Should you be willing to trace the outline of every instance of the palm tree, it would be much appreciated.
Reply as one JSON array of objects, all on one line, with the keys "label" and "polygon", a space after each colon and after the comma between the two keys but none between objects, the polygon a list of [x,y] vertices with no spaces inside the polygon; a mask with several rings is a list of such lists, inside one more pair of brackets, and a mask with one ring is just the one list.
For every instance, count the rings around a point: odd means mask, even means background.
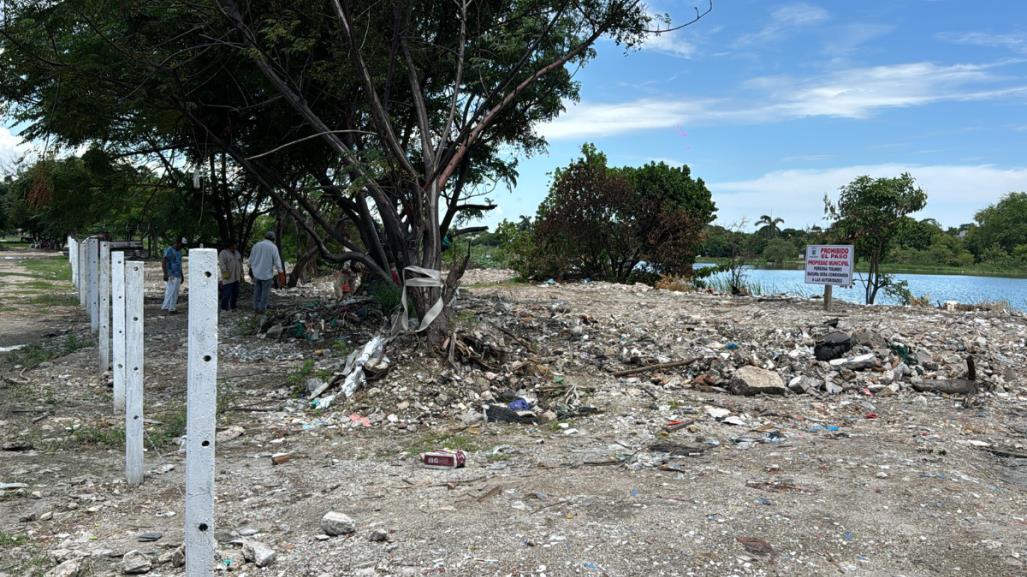
[{"label": "palm tree", "polygon": [[781,218],[775,218],[770,215],[762,215],[756,222],[757,226],[763,225],[759,230],[769,238],[776,236],[780,231],[778,224],[783,224],[784,220]]}]

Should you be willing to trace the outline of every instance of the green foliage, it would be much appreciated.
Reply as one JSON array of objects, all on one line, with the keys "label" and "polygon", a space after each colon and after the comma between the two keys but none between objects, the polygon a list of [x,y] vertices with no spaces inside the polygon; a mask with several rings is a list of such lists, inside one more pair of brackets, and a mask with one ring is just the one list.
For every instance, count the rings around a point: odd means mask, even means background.
[{"label": "green foliage", "polygon": [[555,171],[549,193],[540,206],[532,237],[533,245],[527,252],[529,266],[522,267],[522,273],[533,278],[582,276],[622,282],[639,277],[639,265],[645,262],[645,272],[667,275],[690,274],[703,228],[713,217],[716,210],[708,190],[701,179],[693,180],[688,167],[673,168],[663,163],[651,163],[640,168],[609,168],[605,157],[593,144],[582,146],[582,157],[568,166]]},{"label": "green foliage", "polygon": [[765,260],[782,267],[785,261],[795,259],[799,251],[792,242],[781,238],[774,238],[769,241],[763,251],[762,255]]},{"label": "green foliage", "polygon": [[896,178],[872,178],[868,176],[860,176],[841,188],[837,204],[825,198],[825,213],[833,222],[833,231],[842,239],[855,245],[857,257],[869,261],[869,269],[865,284],[866,304],[873,304],[879,290],[891,283],[891,278],[880,270],[880,265],[888,255],[905,216],[923,209],[928,195],[915,185],[914,180],[907,172]]},{"label": "green foliage", "polygon": [[386,315],[390,315],[401,307],[402,289],[394,283],[375,277],[368,279],[364,286],[368,294],[381,308],[382,312]]},{"label": "green foliage", "polygon": [[967,240],[971,250],[982,260],[995,260],[996,255],[993,251],[986,259],[985,253],[996,247],[1008,254],[1013,252],[1017,246],[1027,244],[1027,192],[1012,192],[1003,197],[999,202],[979,211],[975,217],[977,226],[969,230]]},{"label": "green foliage", "polygon": [[314,359],[306,359],[301,367],[287,376],[286,382],[295,393],[300,393],[304,391],[305,381],[313,375],[315,363]]},{"label": "green foliage", "polygon": [[71,354],[83,348],[89,347],[93,344],[91,340],[80,337],[73,332],[62,339],[51,340],[45,343],[34,343],[6,354],[6,363],[10,365],[18,365],[30,369],[36,368],[43,363],[64,356]]},{"label": "green foliage", "polygon": [[0,548],[18,546],[29,542],[29,538],[28,535],[21,533],[8,533],[4,531],[0,531]]}]

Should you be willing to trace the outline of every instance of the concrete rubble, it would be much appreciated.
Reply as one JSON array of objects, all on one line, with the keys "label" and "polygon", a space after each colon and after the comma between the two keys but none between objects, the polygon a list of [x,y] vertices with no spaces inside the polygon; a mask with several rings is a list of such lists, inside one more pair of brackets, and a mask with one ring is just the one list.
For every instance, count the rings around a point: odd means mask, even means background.
[{"label": "concrete rubble", "polygon": [[[399,337],[386,346],[387,366],[364,363],[364,378],[348,397],[342,392],[348,361],[384,330],[373,312],[305,306],[285,294],[274,324],[260,332],[248,318],[226,316],[220,352],[217,501],[219,573],[242,575],[740,575],[1017,575],[1027,571],[1027,396],[1027,318],[1016,312],[856,306],[838,302],[828,314],[813,300],[696,294],[604,283],[563,283],[509,288],[494,270],[480,280],[472,273],[453,310],[457,339],[443,356],[427,350],[418,338]],[[3,551],[23,567],[41,555],[48,575],[73,575],[88,567],[99,576],[146,568],[151,574],[181,575],[184,460],[178,449],[184,336],[181,316],[148,324],[147,345],[168,353],[148,359],[148,479],[134,490],[120,481],[120,447],[103,435],[120,424],[109,413],[109,388],[97,375],[77,369],[89,359],[87,350],[26,374],[38,386],[3,398],[22,413],[0,414],[0,441],[24,448],[3,453],[0,500],[4,533],[27,537]],[[467,453],[465,468],[437,471],[419,466],[418,454],[443,448]],[[945,394],[938,384],[959,385],[968,379],[967,356],[977,363],[973,394]],[[62,403],[46,402],[48,389],[62,395]]]}]

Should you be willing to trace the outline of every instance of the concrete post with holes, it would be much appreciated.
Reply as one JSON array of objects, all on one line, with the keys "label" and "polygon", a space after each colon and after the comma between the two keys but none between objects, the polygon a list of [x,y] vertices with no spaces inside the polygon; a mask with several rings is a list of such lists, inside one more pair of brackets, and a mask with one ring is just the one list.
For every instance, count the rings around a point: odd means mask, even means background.
[{"label": "concrete post with holes", "polygon": [[98,326],[99,334],[98,338],[99,352],[99,371],[101,375],[110,369],[110,361],[111,343],[110,334],[111,324],[110,317],[111,276],[110,243],[102,240],[99,244],[99,258],[98,307],[99,315]]},{"label": "concrete post with holes", "polygon": [[143,445],[144,424],[143,419],[144,343],[144,263],[139,261],[130,261],[125,264],[125,396],[126,478],[129,485],[138,485],[142,483],[144,474]]},{"label": "concrete post with holes", "polygon": [[87,253],[86,248],[88,244],[88,239],[84,239],[77,243],[78,261],[78,266],[76,272],[80,306],[85,310],[87,302],[87,277],[86,272],[88,268],[87,261]]},{"label": "concrete post with holes", "polygon": [[77,265],[77,249],[76,242],[73,236],[69,235],[67,238],[68,257],[72,283],[74,287],[78,287],[78,280],[76,275]]},{"label": "concrete post with holes", "polygon": [[113,380],[113,407],[115,415],[125,413],[126,377],[125,371],[126,355],[126,330],[125,314],[126,308],[125,293],[125,268],[124,251],[112,252],[111,260],[112,314],[112,346],[113,358],[112,362]]},{"label": "concrete post with holes", "polygon": [[98,239],[90,238],[88,247],[89,275],[88,310],[90,317],[90,328],[92,333],[97,333],[99,328],[98,300],[99,264],[99,248]]},{"label": "concrete post with holes", "polygon": [[186,577],[208,577],[213,573],[215,548],[214,529],[214,508],[215,438],[217,394],[218,304],[218,284],[217,251],[213,249],[194,249],[189,252],[187,403],[186,464],[185,543]]}]

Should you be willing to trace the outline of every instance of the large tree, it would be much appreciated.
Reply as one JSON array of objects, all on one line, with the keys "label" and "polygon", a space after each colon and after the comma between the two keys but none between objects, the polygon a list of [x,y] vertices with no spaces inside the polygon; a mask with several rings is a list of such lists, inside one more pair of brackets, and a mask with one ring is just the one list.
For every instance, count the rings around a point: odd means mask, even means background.
[{"label": "large tree", "polygon": [[534,274],[588,276],[620,282],[628,281],[639,272],[638,264],[645,262],[647,272],[668,275],[689,275],[706,226],[712,219],[716,210],[709,191],[701,179],[693,179],[687,166],[676,168],[663,163],[651,163],[642,167],[608,168],[606,156],[589,143],[582,147],[582,157],[555,171],[549,193],[540,206],[534,230],[538,269]]},{"label": "large tree", "polygon": [[[138,143],[147,151],[183,150],[191,164],[209,164],[210,151],[225,155],[310,235],[322,257],[336,262],[357,261],[385,280],[409,266],[440,270],[442,241],[462,214],[481,212],[492,205],[472,200],[496,181],[513,182],[517,174],[513,151],[537,152],[546,144],[534,127],[555,117],[579,90],[572,74],[596,55],[594,45],[602,37],[631,48],[666,22],[655,22],[640,0],[455,0],[413,1],[300,0],[284,3],[262,0],[75,0],[42,4],[26,0],[9,4],[4,26],[0,73],[3,96],[19,105],[19,118],[33,126],[29,134]],[[414,296],[419,314],[451,298],[463,269],[456,265],[443,286],[429,287]],[[432,336],[444,335],[444,322]]]},{"label": "large tree", "polygon": [[896,178],[872,178],[868,176],[860,176],[841,188],[837,203],[825,197],[825,212],[828,218],[833,221],[833,231],[844,241],[855,243],[857,257],[868,260],[869,270],[864,284],[866,304],[873,304],[879,291],[891,283],[891,278],[880,269],[881,264],[888,255],[894,239],[903,223],[903,218],[924,208],[927,197],[907,172]]}]

